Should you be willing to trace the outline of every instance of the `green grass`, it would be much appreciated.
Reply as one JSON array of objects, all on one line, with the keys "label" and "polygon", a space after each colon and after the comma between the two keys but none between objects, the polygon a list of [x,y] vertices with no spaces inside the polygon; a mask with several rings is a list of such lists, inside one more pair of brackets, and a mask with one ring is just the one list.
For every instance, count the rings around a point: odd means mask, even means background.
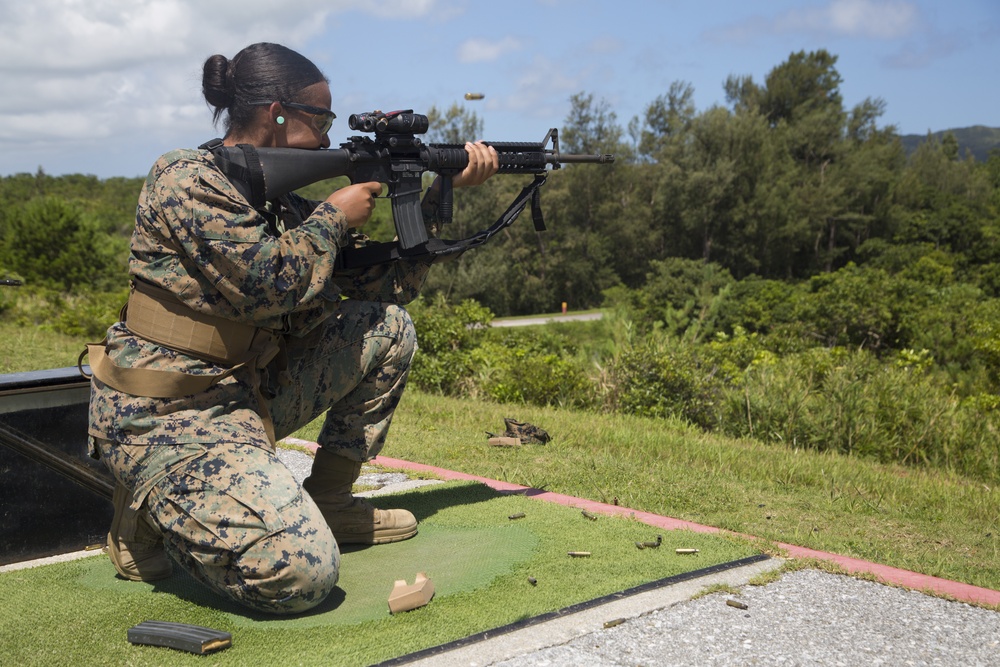
[{"label": "green grass", "polygon": [[35,327],[25,327],[2,320],[4,314],[0,311],[0,373],[10,373],[75,366],[80,353],[86,344],[80,338],[61,334]]},{"label": "green grass", "polygon": [[[344,553],[338,590],[312,614],[283,618],[249,613],[208,593],[181,573],[153,585],[118,580],[106,556],[0,574],[0,644],[4,645],[2,664],[31,665],[366,665],[451,641],[652,581],[760,553],[744,540],[688,531],[661,531],[625,517],[584,518],[579,510],[516,495],[501,495],[480,484],[454,482],[425,488],[376,501],[411,508],[421,521],[421,532],[412,540]],[[233,633],[233,647],[206,658],[155,647],[133,646],[126,642],[126,629],[145,620],[165,620],[202,625]],[[426,606],[403,614],[389,615],[386,601],[396,578],[412,583],[418,571],[423,571],[435,584],[435,598]],[[660,532],[664,543],[659,549],[637,549],[634,542],[653,539]],[[675,547],[699,548],[697,557],[676,555]],[[589,558],[569,558],[570,550],[591,551]],[[509,520],[514,513],[525,513],[522,519]]]},{"label": "green grass", "polygon": [[[697,522],[774,541],[798,545],[1000,590],[1000,489],[946,473],[876,463],[869,460],[705,434],[680,422],[569,410],[506,405],[428,395],[410,389],[401,403],[383,454],[487,477]],[[502,430],[504,416],[540,425],[555,438],[547,445],[532,445],[514,449],[488,447],[484,431]],[[297,437],[315,439],[318,422],[298,432]]]}]

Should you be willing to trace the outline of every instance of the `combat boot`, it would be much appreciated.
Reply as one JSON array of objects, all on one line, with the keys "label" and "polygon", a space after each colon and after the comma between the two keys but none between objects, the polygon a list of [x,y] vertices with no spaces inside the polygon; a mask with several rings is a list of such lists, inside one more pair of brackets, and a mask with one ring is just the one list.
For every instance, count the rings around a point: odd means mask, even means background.
[{"label": "combat boot", "polygon": [[131,509],[132,492],[120,483],[116,483],[113,495],[114,515],[110,531],[107,538],[108,554],[118,574],[126,579],[134,581],[153,581],[169,577],[172,572],[172,563],[165,553],[162,537],[150,523],[146,514]]},{"label": "combat boot", "polygon": [[339,456],[319,448],[316,453],[310,476],[304,480],[303,486],[318,506],[331,529],[338,544],[384,544],[408,539],[417,533],[417,520],[409,511],[400,509],[380,510],[364,499],[353,496],[352,487],[360,474],[362,463]]}]

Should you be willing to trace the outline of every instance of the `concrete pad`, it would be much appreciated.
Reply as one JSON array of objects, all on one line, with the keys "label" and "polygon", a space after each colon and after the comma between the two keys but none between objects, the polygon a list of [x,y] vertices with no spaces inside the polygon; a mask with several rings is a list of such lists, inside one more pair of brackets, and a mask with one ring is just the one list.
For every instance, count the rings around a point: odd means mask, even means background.
[{"label": "concrete pad", "polygon": [[497,636],[442,651],[431,650],[415,654],[427,656],[404,662],[409,665],[443,667],[468,667],[474,665],[489,665],[499,661],[514,660],[549,647],[561,645],[604,628],[606,623],[613,623],[634,618],[688,600],[711,585],[724,584],[735,587],[743,586],[756,575],[780,568],[784,560],[772,558],[764,561],[686,581],[611,601],[589,609],[554,618]]},{"label": "concrete pad", "polygon": [[102,544],[100,547],[72,552],[58,555],[0,566],[0,573],[15,571],[40,566],[77,560],[84,558],[104,555]]}]

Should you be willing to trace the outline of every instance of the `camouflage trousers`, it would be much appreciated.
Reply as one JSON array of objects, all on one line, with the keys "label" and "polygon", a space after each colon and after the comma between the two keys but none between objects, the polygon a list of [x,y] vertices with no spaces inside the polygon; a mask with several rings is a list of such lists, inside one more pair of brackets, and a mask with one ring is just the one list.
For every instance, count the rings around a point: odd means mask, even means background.
[{"label": "camouflage trousers", "polygon": [[[254,610],[277,614],[298,613],[316,606],[331,592],[338,578],[340,557],[337,544],[319,509],[272,450],[250,444],[224,441],[210,444],[129,445],[96,440],[95,449],[117,480],[133,492],[132,510],[145,514],[162,534],[167,553],[195,578],[214,590]],[[342,456],[362,461],[372,457],[382,448],[394,410],[402,394],[415,345],[415,333],[409,315],[401,307],[370,302],[344,301],[342,309],[308,337],[289,341],[287,367],[293,381],[289,385],[269,380],[270,410],[278,439],[327,412],[319,444]]]},{"label": "camouflage trousers", "polygon": [[374,302],[344,300],[325,324],[301,339],[290,337],[287,343],[288,371],[293,381],[285,387],[270,378],[267,389],[274,395],[269,404],[277,438],[281,439],[326,412],[325,422],[317,439],[320,445],[338,455],[358,461],[374,458],[381,450],[394,412],[402,395],[416,343],[415,329],[408,313],[402,307]]}]

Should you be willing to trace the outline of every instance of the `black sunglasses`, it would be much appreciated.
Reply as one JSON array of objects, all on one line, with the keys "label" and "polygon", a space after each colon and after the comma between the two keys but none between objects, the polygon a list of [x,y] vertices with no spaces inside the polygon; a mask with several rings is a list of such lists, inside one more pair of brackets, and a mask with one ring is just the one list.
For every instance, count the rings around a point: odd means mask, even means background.
[{"label": "black sunglasses", "polygon": [[[312,121],[312,125],[321,135],[325,135],[331,128],[336,115],[332,110],[320,107],[298,103],[277,100],[278,103],[285,107],[302,111],[313,116]],[[262,106],[272,104],[276,100],[255,100],[246,103],[251,106]]]}]

